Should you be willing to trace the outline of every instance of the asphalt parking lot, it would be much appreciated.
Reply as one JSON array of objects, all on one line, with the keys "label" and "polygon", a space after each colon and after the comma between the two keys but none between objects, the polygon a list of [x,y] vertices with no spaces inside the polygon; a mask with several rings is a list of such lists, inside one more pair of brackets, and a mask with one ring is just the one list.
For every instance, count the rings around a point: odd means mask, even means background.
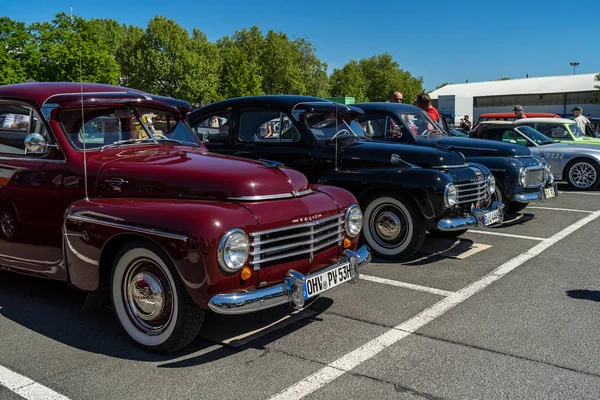
[{"label": "asphalt parking lot", "polygon": [[598,349],[600,286],[598,275],[598,239],[600,231],[600,192],[585,193],[569,192],[562,186],[559,198],[530,206],[518,214],[511,214],[502,226],[484,231],[470,231],[457,241],[429,238],[424,252],[403,264],[376,260],[363,271],[362,281],[327,293],[303,311],[289,315],[289,309],[279,309],[243,318],[208,316],[213,326],[184,351],[164,357],[138,350],[120,330],[110,309],[83,310],[84,294],[66,289],[64,284],[0,272],[0,399],[270,399],[471,399],[519,398],[536,399],[597,398],[600,391],[600,353]]}]

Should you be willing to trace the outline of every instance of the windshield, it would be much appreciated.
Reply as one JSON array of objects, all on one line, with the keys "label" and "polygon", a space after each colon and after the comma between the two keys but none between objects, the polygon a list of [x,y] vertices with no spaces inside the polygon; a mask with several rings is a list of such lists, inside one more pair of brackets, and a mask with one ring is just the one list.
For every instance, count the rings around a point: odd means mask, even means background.
[{"label": "windshield", "polygon": [[585,135],[583,131],[581,130],[577,124],[578,123],[570,123],[565,125],[567,125],[574,137],[578,138],[582,138],[586,136]]},{"label": "windshield", "polygon": [[431,134],[442,135],[447,135],[439,125],[431,119],[426,113],[422,112],[413,112],[411,113],[401,113],[400,117],[406,128],[408,128],[414,135],[421,136],[427,136]]},{"label": "windshield", "polygon": [[358,123],[357,121],[341,116],[343,115],[347,117],[347,114],[344,114],[332,112],[317,112],[315,113],[304,113],[301,118],[317,139],[326,141],[338,137],[347,137],[366,138],[366,133]]},{"label": "windshield", "polygon": [[85,148],[90,149],[98,148],[108,145],[118,144],[123,141],[128,141],[127,144],[160,142],[165,143],[176,141],[188,145],[198,145],[197,139],[185,121],[178,117],[175,113],[159,109],[141,108],[135,108],[128,106],[120,106],[118,107],[104,107],[84,108],[83,112],[84,124],[82,128],[82,110],[78,108],[61,110],[58,114],[58,121],[72,146],[80,151],[84,148],[83,143],[85,133]]},{"label": "windshield", "polygon": [[543,145],[555,143],[555,142],[544,135],[538,131],[528,126],[519,126],[516,130],[523,135],[530,139],[538,145]]}]

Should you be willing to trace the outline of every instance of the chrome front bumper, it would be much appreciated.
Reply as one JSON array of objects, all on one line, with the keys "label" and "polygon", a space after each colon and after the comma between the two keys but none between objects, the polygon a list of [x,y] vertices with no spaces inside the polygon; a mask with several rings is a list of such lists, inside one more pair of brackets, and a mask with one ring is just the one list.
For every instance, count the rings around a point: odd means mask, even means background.
[{"label": "chrome front bumper", "polygon": [[522,203],[525,203],[537,201],[545,201],[546,197],[545,190],[550,188],[554,189],[554,197],[558,196],[557,182],[553,182],[549,187],[540,187],[540,191],[525,193],[516,195],[514,201]]},{"label": "chrome front bumper", "polygon": [[489,210],[484,210],[475,208],[472,210],[470,215],[466,215],[462,217],[441,219],[436,226],[441,231],[453,231],[477,227],[478,226],[485,226],[483,220],[483,215],[487,212],[496,210],[500,210],[500,220],[498,223],[502,222],[504,217],[504,204],[499,202],[493,202]]},{"label": "chrome front bumper", "polygon": [[288,271],[284,280],[282,283],[268,287],[240,292],[219,294],[212,297],[209,301],[208,305],[211,310],[220,314],[244,314],[262,310],[288,303],[293,303],[296,309],[304,307],[304,300],[303,283],[312,276],[337,269],[341,265],[350,261],[350,267],[353,271],[353,279],[348,283],[356,283],[359,279],[359,271],[371,261],[371,253],[367,246],[363,246],[355,251],[346,250],[341,261],[329,267],[314,272],[313,274],[305,275],[293,270]]}]

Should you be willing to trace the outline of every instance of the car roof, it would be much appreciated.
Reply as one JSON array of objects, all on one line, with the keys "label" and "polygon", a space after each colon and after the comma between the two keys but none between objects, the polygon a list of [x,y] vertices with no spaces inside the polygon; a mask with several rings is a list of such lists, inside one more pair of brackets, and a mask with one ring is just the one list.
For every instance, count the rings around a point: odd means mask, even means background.
[{"label": "car roof", "polygon": [[[479,115],[479,118],[492,118],[490,117],[498,118],[507,118],[511,117],[514,118],[516,117],[514,112],[507,113],[509,112],[506,113],[487,113]],[[527,112],[525,112],[525,115],[529,116],[529,115],[533,116],[542,117],[553,117],[557,114],[551,113]]]},{"label": "car roof", "polygon": [[515,121],[495,120],[491,120],[493,121],[483,121],[478,124],[480,125],[514,125],[514,123]]},{"label": "car roof", "polygon": [[0,86],[0,97],[20,99],[25,99],[36,103],[38,107],[42,107],[49,99],[53,102],[68,101],[78,98],[83,94],[88,101],[95,96],[99,102],[112,97],[118,97],[119,99],[142,100],[174,106],[183,110],[192,108],[186,101],[161,96],[157,96],[140,90],[111,85],[91,83],[65,82],[30,82],[32,83],[13,84]]},{"label": "car roof", "polygon": [[313,102],[326,102],[333,103],[329,100],[316,97],[296,95],[259,95],[257,96],[247,96],[227,99],[206,105],[195,110],[190,114],[194,115],[200,113],[211,112],[209,111],[220,109],[242,105],[252,107],[266,107],[273,106],[274,102],[279,107],[289,110],[293,109],[298,103]]},{"label": "car roof", "polygon": [[404,112],[409,112],[422,111],[422,110],[412,105],[406,104],[387,102],[366,102],[364,103],[358,103],[351,105],[362,109],[366,111],[379,110],[399,113]]},{"label": "car roof", "polygon": [[544,123],[565,124],[572,124],[576,122],[572,120],[565,118],[525,118],[514,121],[515,124],[521,124],[534,122],[540,123]]}]

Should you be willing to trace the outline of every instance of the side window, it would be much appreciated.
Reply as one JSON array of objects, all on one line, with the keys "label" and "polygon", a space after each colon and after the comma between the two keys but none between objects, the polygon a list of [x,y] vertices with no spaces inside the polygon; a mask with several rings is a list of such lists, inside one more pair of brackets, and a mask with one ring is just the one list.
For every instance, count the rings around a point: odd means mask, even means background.
[{"label": "side window", "polygon": [[547,124],[537,124],[537,126],[530,126],[533,128],[537,130],[544,135],[548,137],[551,137],[551,130],[549,125]]},{"label": "side window", "polygon": [[228,139],[231,115],[230,113],[218,113],[200,121],[193,127],[194,132],[195,132],[200,140],[207,141],[210,143],[225,143]]},{"label": "side window", "polygon": [[279,143],[286,142],[288,143],[300,141],[300,134],[290,118],[286,114],[275,111],[248,111],[242,113],[240,119],[240,123],[238,135],[238,139],[243,142],[266,142]]},{"label": "side window", "polygon": [[40,133],[48,142],[48,134],[42,120],[35,110],[25,103],[0,101],[0,154],[12,154],[21,155],[26,154],[25,149],[25,138],[30,133]]},{"label": "side window", "polygon": [[503,137],[504,131],[495,129],[487,129],[489,130],[484,130],[483,137],[483,138],[488,140],[503,141]]},{"label": "side window", "polygon": [[379,138],[383,138],[391,136],[388,131],[389,125],[388,118],[382,115],[368,114],[365,114],[357,116],[357,120],[363,129],[369,137]]},{"label": "side window", "polygon": [[544,134],[547,136],[553,139],[573,140],[572,139],[570,134],[563,125],[550,125],[549,128],[549,134]]},{"label": "side window", "polygon": [[505,130],[502,135],[502,141],[505,142],[513,143],[517,143],[515,139],[514,132],[511,130]]}]

